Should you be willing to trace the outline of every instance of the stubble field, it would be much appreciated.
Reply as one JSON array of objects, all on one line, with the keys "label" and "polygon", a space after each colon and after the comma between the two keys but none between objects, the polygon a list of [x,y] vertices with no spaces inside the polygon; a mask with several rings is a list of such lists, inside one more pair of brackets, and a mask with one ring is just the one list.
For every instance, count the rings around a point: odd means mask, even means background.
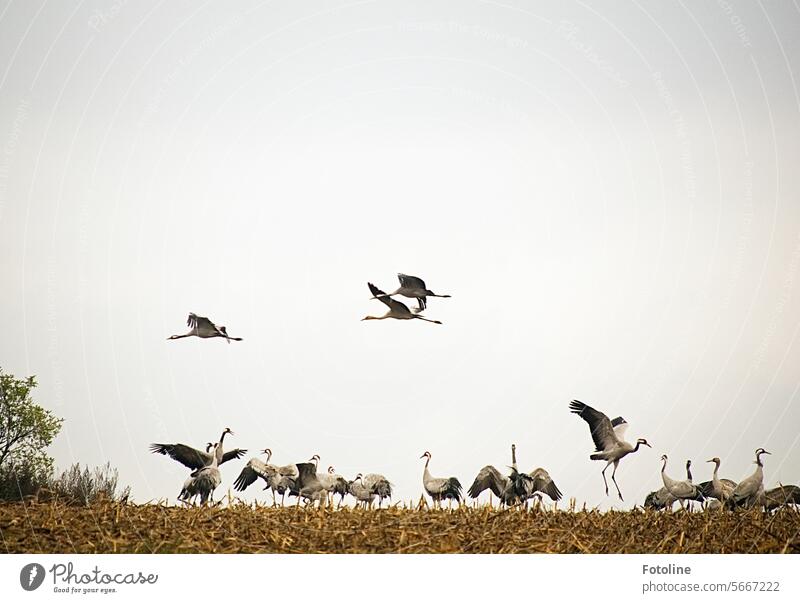
[{"label": "stubble field", "polygon": [[0,548],[6,553],[793,553],[800,552],[800,512],[787,507],[770,516],[757,511],[731,513],[715,511],[691,513],[686,512],[562,510],[556,511],[462,507],[451,511],[394,507],[383,510],[276,508],[238,504],[217,507],[185,508],[164,505],[101,503],[85,508],[53,503],[28,502],[0,504]]}]

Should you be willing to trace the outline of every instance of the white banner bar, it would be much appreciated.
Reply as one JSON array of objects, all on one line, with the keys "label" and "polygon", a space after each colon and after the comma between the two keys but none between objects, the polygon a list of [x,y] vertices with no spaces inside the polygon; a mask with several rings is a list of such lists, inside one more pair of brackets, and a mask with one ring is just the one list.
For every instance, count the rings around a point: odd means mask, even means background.
[{"label": "white banner bar", "polygon": [[495,601],[508,597],[520,601],[548,600],[615,601],[683,599],[701,601],[799,601],[800,557],[789,555],[511,555],[68,555],[0,555],[0,601],[59,601],[83,599],[102,601],[184,601],[196,596],[206,601],[243,601],[251,593],[260,599],[302,601],[453,601],[457,599]]}]

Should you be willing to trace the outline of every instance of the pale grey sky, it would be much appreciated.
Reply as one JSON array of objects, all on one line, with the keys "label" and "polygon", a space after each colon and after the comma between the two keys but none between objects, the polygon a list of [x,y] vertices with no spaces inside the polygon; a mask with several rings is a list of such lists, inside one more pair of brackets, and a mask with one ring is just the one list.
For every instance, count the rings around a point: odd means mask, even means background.
[{"label": "pale grey sky", "polygon": [[[707,458],[721,456],[723,475],[737,480],[751,472],[754,448],[767,447],[767,484],[800,482],[800,346],[800,169],[800,17],[796,3],[784,2],[425,2],[35,2],[0,2],[0,365],[9,373],[38,376],[37,400],[67,420],[52,450],[59,465],[112,463],[140,501],[175,496],[187,472],[174,461],[147,452],[150,441],[203,444],[229,425],[237,434],[228,443],[255,451],[269,445],[280,463],[304,460],[316,453],[346,475],[377,470],[391,478],[401,499],[420,497],[423,450],[431,450],[434,475],[457,475],[466,487],[483,464],[506,465],[514,441],[523,467],[546,466],[565,495],[604,508],[621,503],[605,495],[587,426],[566,409],[572,397],[629,420],[629,439],[644,436],[655,446],[624,460],[617,476],[629,506],[660,485],[659,456],[668,452],[674,477],[692,457],[697,481],[711,476]],[[426,315],[445,324],[358,321],[384,307],[369,298],[366,282],[393,289],[398,271],[418,275],[453,298],[431,300]],[[165,339],[183,331],[189,311],[208,316],[244,342]],[[222,495],[238,473],[242,462],[224,465]]]}]

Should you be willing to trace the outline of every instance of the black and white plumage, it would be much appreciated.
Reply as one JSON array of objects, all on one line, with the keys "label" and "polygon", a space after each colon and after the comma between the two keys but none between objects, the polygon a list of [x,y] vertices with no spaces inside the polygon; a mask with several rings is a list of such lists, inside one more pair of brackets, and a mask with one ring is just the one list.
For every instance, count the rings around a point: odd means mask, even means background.
[{"label": "black and white plumage", "polygon": [[665,453],[661,458],[662,463],[661,475],[664,486],[670,494],[684,506],[684,501],[691,500],[697,500],[699,493],[697,486],[693,484],[690,468],[691,466],[691,461],[687,461],[686,467],[687,473],[687,480],[677,480],[673,479],[666,474],[666,466],[668,458]]},{"label": "black and white plumage", "polygon": [[[444,295],[436,294],[429,290],[423,280],[418,277],[398,273],[398,279],[400,283],[400,287],[388,295],[390,296],[399,295],[417,300],[418,304],[417,313],[425,310],[427,306],[427,297],[431,297],[450,298],[450,295]],[[373,293],[377,297],[378,294]]]},{"label": "black and white plumage", "polygon": [[[189,477],[185,480],[181,490],[177,498],[178,502],[193,503],[194,499],[198,495],[197,491],[190,495],[190,491],[195,478],[201,469],[195,469],[190,473]],[[209,442],[206,446],[205,452],[210,454],[214,448],[214,443]]]},{"label": "black and white plumage", "polygon": [[375,498],[376,494],[364,484],[362,474],[359,473],[354,479],[348,482],[348,493],[352,495],[356,500],[356,506],[362,505],[366,508],[370,508]]},{"label": "black and white plumage", "polygon": [[298,473],[295,465],[290,465],[279,467],[270,463],[272,452],[268,447],[262,451],[267,457],[265,461],[253,456],[248,462],[234,482],[234,490],[243,491],[260,478],[266,482],[265,489],[271,490],[273,501],[273,506],[277,505],[276,494],[283,495],[291,488]]},{"label": "black and white plumage", "polygon": [[391,502],[392,492],[392,485],[387,478],[380,474],[370,473],[363,476],[362,480],[365,487],[372,493],[378,497],[378,504],[380,509],[383,500],[388,498]]},{"label": "black and white plumage", "polygon": [[516,454],[516,448],[513,443],[511,449],[512,453],[511,475],[507,476],[502,475],[494,466],[488,465],[481,469],[468,491],[470,497],[477,498],[484,490],[489,489],[495,494],[503,505],[512,505],[521,503],[532,497],[538,492],[543,492],[556,502],[562,495],[547,471],[542,468],[537,468],[529,473],[518,472]]},{"label": "black and white plumage", "polygon": [[348,492],[357,499],[357,504],[363,504],[365,508],[370,508],[376,496],[379,502],[379,509],[385,497],[391,499],[392,493],[392,485],[383,475],[372,473],[365,475],[358,473],[355,478],[348,483]]},{"label": "black and white plumage", "polygon": [[229,336],[225,326],[217,327],[211,320],[206,317],[197,316],[196,314],[190,313],[187,320],[187,326],[191,327],[188,333],[180,335],[172,335],[167,340],[171,340],[189,337],[209,338],[220,337],[225,338],[229,344],[231,340],[236,341],[242,341],[242,338]]},{"label": "black and white plumage", "polygon": [[[659,490],[651,492],[646,497],[643,507],[649,509],[659,510],[669,508],[670,510],[677,499],[669,493],[666,487],[662,486]],[[706,490],[710,490],[712,486],[710,481],[704,482],[697,485],[698,495],[694,500],[701,501],[708,496],[705,494]],[[691,474],[690,469],[691,463],[687,461],[687,479],[691,480]]]},{"label": "black and white plumage", "polygon": [[764,495],[763,477],[763,463],[760,457],[765,454],[771,454],[762,448],[758,448],[755,452],[755,458],[756,470],[749,476],[740,481],[734,489],[729,502],[733,506],[743,506],[747,508],[751,508],[759,505]]},{"label": "black and white plumage", "polygon": [[570,411],[578,415],[589,425],[591,435],[596,447],[596,452],[590,455],[590,460],[605,460],[606,464],[602,472],[606,494],[608,496],[608,487],[605,472],[609,466],[613,465],[612,478],[620,500],[624,500],[615,478],[615,474],[620,460],[631,453],[637,452],[641,444],[650,447],[648,442],[642,438],[637,439],[635,446],[622,439],[629,424],[621,417],[616,417],[613,422],[603,413],[577,400],[573,400],[569,405]]},{"label": "black and white plumage", "polygon": [[440,505],[442,500],[454,500],[459,504],[462,499],[462,486],[460,482],[456,477],[440,478],[432,477],[429,471],[429,463],[431,459],[431,453],[427,451],[419,458],[426,458],[423,475],[423,485],[425,490],[434,502],[434,505]]},{"label": "black and white plumage", "polygon": [[234,433],[228,428],[223,431],[218,444],[214,446],[213,452],[205,452],[184,444],[165,444],[153,443],[150,447],[151,452],[168,456],[189,468],[195,470],[200,469],[211,464],[212,456],[217,458],[218,466],[231,460],[240,458],[248,451],[245,449],[234,449],[228,452],[223,452],[223,442],[226,435]]},{"label": "black and white plumage", "polygon": [[192,473],[192,476],[185,482],[179,498],[188,502],[198,496],[200,497],[200,504],[205,504],[210,501],[213,502],[213,492],[221,483],[221,476],[218,466],[218,458],[216,454],[216,449],[220,444],[213,444],[213,448],[211,452],[212,459],[210,464],[199,469]]},{"label": "black and white plumage", "polygon": [[348,493],[348,482],[344,477],[336,473],[333,466],[329,466],[326,473],[317,473],[317,478],[328,493],[332,495],[338,494],[340,497],[339,505],[341,505],[345,497]]},{"label": "black and white plumage", "polygon": [[317,477],[317,466],[315,462],[296,463],[298,475],[291,490],[292,494],[298,496],[298,506],[301,499],[305,499],[309,503],[318,502],[321,507],[327,502],[327,491]]},{"label": "black and white plumage", "polygon": [[721,463],[720,457],[714,457],[706,462],[714,463],[715,467],[713,472],[711,481],[701,483],[698,487],[702,493],[707,498],[713,498],[725,504],[729,501],[732,496],[737,484],[733,481],[728,479],[719,478],[718,474]]},{"label": "black and white plumage", "polygon": [[500,473],[498,469],[491,465],[487,465],[479,471],[468,491],[469,496],[476,499],[482,492],[488,489],[497,496],[502,505],[513,505],[521,503],[525,498],[527,493],[526,488],[526,480],[523,475],[516,471],[513,479]]},{"label": "black and white plumage", "polygon": [[530,472],[526,474],[527,478],[527,498],[531,498],[538,493],[545,493],[552,501],[556,502],[562,498],[562,494],[549,474],[546,470],[540,467],[534,469]]},{"label": "black and white plumage", "polygon": [[390,318],[404,320],[418,319],[437,324],[442,324],[440,321],[424,318],[421,314],[412,312],[406,305],[401,302],[394,299],[371,283],[367,284],[374,297],[384,303],[389,309],[385,315],[381,316],[366,316],[361,320],[381,320]]}]

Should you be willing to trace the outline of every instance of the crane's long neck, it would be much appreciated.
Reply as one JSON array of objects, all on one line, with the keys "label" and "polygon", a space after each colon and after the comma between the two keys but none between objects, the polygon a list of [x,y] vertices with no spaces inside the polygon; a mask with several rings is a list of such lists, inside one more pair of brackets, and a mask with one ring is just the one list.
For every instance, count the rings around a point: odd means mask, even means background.
[{"label": "crane's long neck", "polygon": [[631,451],[631,453],[633,453],[637,452],[640,447],[641,443],[642,442],[637,441],[635,446],[634,447]]},{"label": "crane's long neck", "polygon": [[218,463],[222,461],[223,453],[223,443],[224,439],[228,432],[224,430],[221,435],[220,439],[215,451],[215,456]]},{"label": "crane's long neck", "polygon": [[663,462],[661,471],[662,481],[669,492],[670,486],[674,481],[665,473],[667,459],[663,459],[662,463]]},{"label": "crane's long neck", "polygon": [[423,479],[423,481],[428,481],[431,479],[431,475],[429,471],[429,463],[430,459],[431,458],[427,457],[426,462],[424,466]]},{"label": "crane's long neck", "polygon": [[690,467],[691,467],[691,464],[687,463],[686,468],[687,478],[689,482],[692,482],[692,475]]},{"label": "crane's long neck", "polygon": [[721,463],[715,462],[715,467],[712,476],[712,482],[715,486],[715,488],[719,488],[720,481],[718,475],[718,471]]},{"label": "crane's long neck", "polygon": [[518,471],[517,464],[515,449],[515,446],[512,446],[512,462],[511,467],[516,471]]}]

